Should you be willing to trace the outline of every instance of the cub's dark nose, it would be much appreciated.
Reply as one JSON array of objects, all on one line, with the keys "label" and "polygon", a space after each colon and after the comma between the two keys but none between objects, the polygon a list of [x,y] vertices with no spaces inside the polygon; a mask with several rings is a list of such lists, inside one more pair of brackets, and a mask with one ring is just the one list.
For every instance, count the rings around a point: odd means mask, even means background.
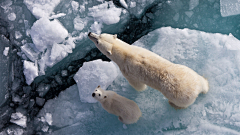
[{"label": "cub's dark nose", "polygon": [[90,33],[89,31],[88,36],[90,36],[91,32]]},{"label": "cub's dark nose", "polygon": [[96,96],[95,95],[95,93],[92,93],[92,97]]}]

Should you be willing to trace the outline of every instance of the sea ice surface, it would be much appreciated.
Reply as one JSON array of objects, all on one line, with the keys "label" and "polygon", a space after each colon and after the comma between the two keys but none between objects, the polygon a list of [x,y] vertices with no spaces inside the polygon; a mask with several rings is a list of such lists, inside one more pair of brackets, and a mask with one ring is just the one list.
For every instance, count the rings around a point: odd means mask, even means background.
[{"label": "sea ice surface", "polygon": [[24,72],[23,70],[26,80],[26,82],[29,86],[31,84],[34,79],[34,78],[38,76],[38,67],[32,62],[31,62],[24,60]]},{"label": "sea ice surface", "polygon": [[27,43],[22,46],[21,47],[21,51],[33,62],[38,59],[39,51],[36,49],[34,44],[30,43]]},{"label": "sea ice surface", "polygon": [[94,7],[88,9],[89,11],[88,15],[93,17],[96,20],[102,23],[104,23],[108,25],[113,24],[114,24],[120,21],[120,17],[122,10],[121,8],[116,8],[112,1],[108,2],[105,2],[102,4],[96,6],[92,6]]},{"label": "sea ice surface", "polygon": [[3,55],[6,56],[8,56],[9,51],[9,47],[5,47],[4,52],[3,50]]},{"label": "sea ice surface", "polygon": [[60,2],[60,0],[24,0],[24,3],[27,7],[37,19],[40,19],[42,17],[46,17],[50,16],[53,11],[55,8]]},{"label": "sea ice surface", "polygon": [[222,17],[233,16],[231,15],[236,15],[240,14],[240,1],[238,0],[220,0],[220,9]]},{"label": "sea ice surface", "polygon": [[114,80],[117,77],[118,73],[118,69],[114,63],[112,62],[108,62],[100,60],[93,60],[95,61],[85,62],[83,65],[75,75],[74,78],[78,86],[80,99],[83,102],[94,103],[98,102],[96,100],[92,98],[91,94],[98,85],[100,85],[102,89],[107,89],[107,88]]},{"label": "sea ice surface", "polygon": [[46,46],[52,46],[54,42],[55,43],[59,43],[63,41],[68,36],[68,32],[62,25],[59,21],[55,19],[52,21],[51,21],[47,18],[43,17],[35,22],[32,27],[30,32],[33,42],[38,50],[42,52],[43,51],[48,47]]},{"label": "sea ice surface", "polygon": [[9,15],[8,13],[8,18],[10,21],[14,21],[16,18],[16,14],[14,13],[10,13]]},{"label": "sea ice surface", "polygon": [[17,112],[15,114],[14,112],[11,116],[11,118],[10,122],[14,123],[24,128],[27,126],[27,117],[22,114],[23,113]]}]

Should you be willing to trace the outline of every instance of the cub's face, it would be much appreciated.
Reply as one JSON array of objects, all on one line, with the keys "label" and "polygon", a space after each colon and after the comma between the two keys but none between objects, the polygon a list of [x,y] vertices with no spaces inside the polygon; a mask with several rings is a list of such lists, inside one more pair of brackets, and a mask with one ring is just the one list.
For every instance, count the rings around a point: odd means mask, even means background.
[{"label": "cub's face", "polygon": [[107,56],[111,56],[112,54],[112,49],[114,42],[115,39],[116,41],[117,35],[105,34],[98,35],[94,33],[89,32],[88,36],[90,40],[91,39],[94,42],[96,46],[103,54]]},{"label": "cub's face", "polygon": [[101,89],[100,84],[94,91],[92,94],[92,97],[98,101],[100,102],[101,101],[105,100],[107,97],[104,92],[105,91]]}]

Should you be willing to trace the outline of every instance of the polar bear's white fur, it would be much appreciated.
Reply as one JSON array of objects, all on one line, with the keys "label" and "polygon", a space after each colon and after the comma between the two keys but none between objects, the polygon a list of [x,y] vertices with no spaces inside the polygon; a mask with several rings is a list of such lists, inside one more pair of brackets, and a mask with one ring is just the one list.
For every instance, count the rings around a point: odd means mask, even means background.
[{"label": "polar bear's white fur", "polygon": [[193,103],[200,93],[207,93],[209,88],[207,80],[201,76],[191,69],[183,65],[175,64],[146,49],[139,47],[130,45],[118,39],[116,35],[104,34],[98,35],[93,33],[89,33],[88,36],[95,44],[98,49],[105,55],[119,66],[120,70],[124,76],[129,82],[132,87],[139,91],[142,91],[146,89],[146,85],[158,90],[169,100],[169,104],[175,108],[178,109],[186,108]]},{"label": "polar bear's white fur", "polygon": [[102,107],[109,113],[116,115],[121,122],[125,124],[131,124],[136,123],[141,116],[142,114],[137,104],[133,101],[117,94],[117,93],[108,90],[108,91],[101,89],[101,88],[99,85],[94,91],[91,96],[101,103]]}]

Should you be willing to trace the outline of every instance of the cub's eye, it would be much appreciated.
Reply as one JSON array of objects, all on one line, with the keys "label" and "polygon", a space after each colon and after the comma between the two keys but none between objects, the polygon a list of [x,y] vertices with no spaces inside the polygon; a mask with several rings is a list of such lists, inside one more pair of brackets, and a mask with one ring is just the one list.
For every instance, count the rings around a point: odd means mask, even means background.
[{"label": "cub's eye", "polygon": [[97,44],[100,42],[96,41]]},{"label": "cub's eye", "polygon": [[96,89],[95,91],[97,91]]},{"label": "cub's eye", "polygon": [[101,96],[101,94],[98,95]]}]

